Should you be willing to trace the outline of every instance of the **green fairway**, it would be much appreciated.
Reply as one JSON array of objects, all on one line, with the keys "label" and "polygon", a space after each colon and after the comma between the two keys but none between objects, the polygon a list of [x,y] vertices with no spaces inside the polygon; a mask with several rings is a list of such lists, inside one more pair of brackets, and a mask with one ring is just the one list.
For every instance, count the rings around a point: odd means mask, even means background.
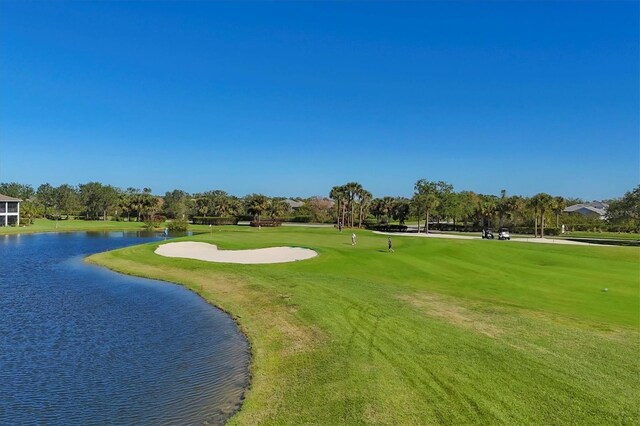
[{"label": "green fairway", "polygon": [[315,249],[320,255],[310,260],[274,265],[219,264],[192,260],[165,258],[152,253],[158,242],[91,256],[88,260],[125,273],[167,280],[185,285],[233,315],[252,344],[252,383],[241,410],[230,424],[556,424],[635,424],[639,421],[640,379],[640,248],[598,247],[394,237],[395,254],[386,252],[387,237],[359,230],[357,246],[350,245],[350,230],[339,234],[335,229],[223,227],[185,239],[216,243],[222,250],[282,246],[300,246]]}]

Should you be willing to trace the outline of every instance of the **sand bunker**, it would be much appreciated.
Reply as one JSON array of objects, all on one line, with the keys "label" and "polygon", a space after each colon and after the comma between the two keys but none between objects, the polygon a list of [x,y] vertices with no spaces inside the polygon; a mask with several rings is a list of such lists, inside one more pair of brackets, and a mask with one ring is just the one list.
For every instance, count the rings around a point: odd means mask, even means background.
[{"label": "sand bunker", "polygon": [[312,250],[298,247],[275,247],[258,249],[242,250],[218,250],[217,246],[212,244],[200,242],[174,242],[161,245],[155,250],[156,254],[167,257],[173,257],[194,259],[213,262],[228,263],[251,264],[261,264],[282,263],[308,259],[317,256],[316,252]]}]

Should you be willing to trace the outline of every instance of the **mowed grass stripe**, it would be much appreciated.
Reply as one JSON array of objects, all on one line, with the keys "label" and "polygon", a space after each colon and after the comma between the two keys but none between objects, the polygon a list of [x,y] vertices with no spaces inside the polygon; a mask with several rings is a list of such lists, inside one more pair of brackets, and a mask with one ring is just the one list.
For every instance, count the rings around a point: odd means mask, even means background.
[{"label": "mowed grass stripe", "polygon": [[256,229],[231,227],[188,238],[215,243],[223,250],[288,245],[317,249],[321,256],[305,261],[274,265],[234,265],[165,258],[152,254],[156,243],[93,256],[91,260],[124,272],[182,283],[233,314],[253,345],[253,383],[241,412],[231,420],[232,424],[424,424],[499,423],[578,424],[633,423],[638,421],[640,330],[639,248],[558,246],[492,241],[465,241],[394,237],[395,253],[386,253],[386,237],[358,230],[358,245],[350,246],[350,233],[326,229]]}]

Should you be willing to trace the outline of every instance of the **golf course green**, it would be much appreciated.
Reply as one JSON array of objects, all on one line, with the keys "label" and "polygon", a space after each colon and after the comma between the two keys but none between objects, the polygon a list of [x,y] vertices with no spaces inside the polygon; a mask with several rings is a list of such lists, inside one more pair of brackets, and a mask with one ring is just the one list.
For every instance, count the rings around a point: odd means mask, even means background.
[{"label": "golf course green", "polygon": [[387,252],[387,236],[357,230],[357,245],[351,245],[351,230],[340,233],[333,229],[290,227],[276,228],[220,227],[211,232],[170,241],[200,241],[214,243],[221,249],[242,249],[284,246],[306,247],[317,251],[320,256],[304,261],[267,265],[228,264],[164,257],[153,254],[159,242],[93,255],[87,260],[123,273],[175,282],[189,288],[234,317],[252,345],[251,384],[240,412],[231,419],[229,424],[599,424],[637,424],[640,419],[640,249],[625,247],[596,247],[471,240],[458,240],[394,237],[394,253]]}]

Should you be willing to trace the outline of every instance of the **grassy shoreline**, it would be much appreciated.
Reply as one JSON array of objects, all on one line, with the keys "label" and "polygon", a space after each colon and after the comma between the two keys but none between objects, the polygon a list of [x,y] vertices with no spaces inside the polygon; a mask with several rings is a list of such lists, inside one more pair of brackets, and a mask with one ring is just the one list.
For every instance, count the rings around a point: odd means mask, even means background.
[{"label": "grassy shoreline", "polygon": [[105,231],[141,231],[145,230],[145,226],[143,222],[105,221],[64,220],[57,221],[45,219],[35,219],[33,224],[29,226],[13,227],[0,227],[0,235],[10,235],[38,233],[57,232],[73,232],[94,231],[98,232]]},{"label": "grassy shoreline", "polygon": [[258,230],[250,228],[224,227],[185,239],[212,242],[227,250],[285,245],[314,248],[321,255],[311,260],[277,265],[234,265],[165,258],[152,254],[157,242],[90,256],[87,260],[123,273],[180,283],[232,315],[250,342],[252,353],[252,381],[241,410],[230,420],[229,424],[342,424],[365,423],[402,424],[461,423],[592,423],[637,421],[639,328],[638,323],[637,249],[535,245],[500,245],[477,241],[438,240],[405,238],[394,241],[396,253],[385,253],[386,237],[358,230],[358,245],[352,248],[347,234],[330,229],[283,228]]}]

